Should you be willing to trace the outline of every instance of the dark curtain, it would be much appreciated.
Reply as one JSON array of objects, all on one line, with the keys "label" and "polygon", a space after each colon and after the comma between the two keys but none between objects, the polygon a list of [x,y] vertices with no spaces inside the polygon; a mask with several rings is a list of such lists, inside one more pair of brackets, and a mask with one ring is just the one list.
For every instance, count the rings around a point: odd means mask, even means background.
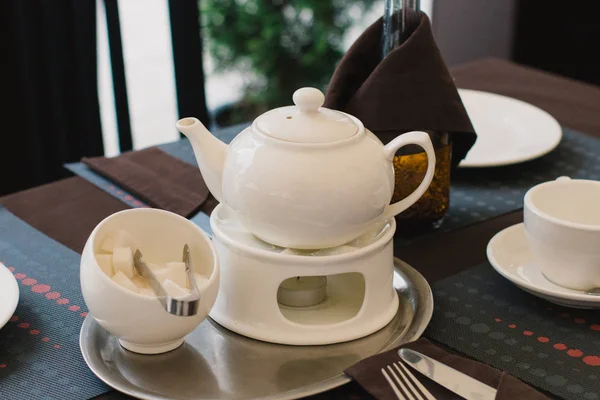
[{"label": "dark curtain", "polygon": [[2,96],[0,134],[0,195],[56,180],[67,175],[62,165],[66,162],[78,161],[83,156],[103,155],[103,148],[98,100],[96,50],[96,0],[1,0],[0,5],[0,92]]},{"label": "dark curtain", "polygon": [[513,54],[513,61],[522,64],[593,84],[600,85],[600,63],[597,52],[600,47],[600,1],[581,1],[565,2],[542,0],[519,0],[516,9]]},{"label": "dark curtain", "polygon": [[169,0],[170,19],[177,99],[179,118],[194,116],[208,126],[210,125],[210,119],[207,108],[205,96],[205,79],[203,65],[203,53],[198,0]]}]

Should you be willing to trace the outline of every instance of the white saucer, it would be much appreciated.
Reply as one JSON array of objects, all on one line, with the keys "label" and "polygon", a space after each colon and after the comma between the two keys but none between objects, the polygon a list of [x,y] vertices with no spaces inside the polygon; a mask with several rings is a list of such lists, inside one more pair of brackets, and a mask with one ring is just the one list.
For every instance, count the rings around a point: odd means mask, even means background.
[{"label": "white saucer", "polygon": [[459,89],[459,93],[464,105],[478,136],[475,144],[459,165],[464,168],[471,167],[489,167],[509,165],[535,159],[548,153],[558,145],[562,137],[562,130],[558,122],[549,114],[541,109],[530,104],[513,98],[475,90]]},{"label": "white saucer", "polygon": [[494,269],[503,276],[524,290],[536,296],[562,306],[577,308],[600,309],[600,295],[587,294],[586,292],[569,289],[559,286],[549,281],[538,267],[533,266],[530,252],[524,229],[524,224],[520,223],[507,228],[496,234],[489,242],[487,248],[487,257]]},{"label": "white saucer", "polygon": [[4,264],[0,263],[0,328],[2,328],[8,321],[15,311],[19,297],[19,287],[17,281],[13,275]]}]

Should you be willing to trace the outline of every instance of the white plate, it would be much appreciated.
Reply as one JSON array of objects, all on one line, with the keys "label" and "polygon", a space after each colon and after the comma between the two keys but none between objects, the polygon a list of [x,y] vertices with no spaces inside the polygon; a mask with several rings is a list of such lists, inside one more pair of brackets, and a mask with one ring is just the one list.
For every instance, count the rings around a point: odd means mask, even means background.
[{"label": "white plate", "polygon": [[494,269],[503,276],[527,292],[556,304],[569,307],[580,308],[588,308],[600,309],[600,295],[594,295],[584,292],[561,287],[549,281],[538,267],[531,265],[532,258],[526,237],[523,223],[502,230],[491,239],[487,247],[487,257]]},{"label": "white plate", "polygon": [[459,89],[460,96],[477,134],[477,140],[465,158],[458,166],[463,167],[489,167],[509,165],[535,159],[548,153],[558,145],[562,136],[562,130],[558,122],[548,113],[528,103],[512,98],[491,93],[464,89]]},{"label": "white plate", "polygon": [[6,324],[15,311],[19,297],[19,289],[17,281],[13,275],[4,264],[0,263],[0,328]]}]

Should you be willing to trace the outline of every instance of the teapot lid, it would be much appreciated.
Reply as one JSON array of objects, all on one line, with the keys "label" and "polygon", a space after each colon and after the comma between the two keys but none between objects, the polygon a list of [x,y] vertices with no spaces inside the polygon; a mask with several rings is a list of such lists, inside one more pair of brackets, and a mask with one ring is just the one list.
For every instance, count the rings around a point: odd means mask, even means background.
[{"label": "teapot lid", "polygon": [[293,95],[294,106],[281,107],[269,111],[256,118],[255,127],[266,135],[284,141],[298,143],[329,143],[339,141],[354,136],[362,127],[346,114],[337,111],[322,107],[325,98],[322,92],[315,88],[306,87],[297,90]]}]

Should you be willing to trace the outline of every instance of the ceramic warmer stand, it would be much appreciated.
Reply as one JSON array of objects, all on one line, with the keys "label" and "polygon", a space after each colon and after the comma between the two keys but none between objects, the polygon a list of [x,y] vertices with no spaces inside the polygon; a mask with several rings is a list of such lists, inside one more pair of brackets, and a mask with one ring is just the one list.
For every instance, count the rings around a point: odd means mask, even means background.
[{"label": "ceramic warmer stand", "polygon": [[[267,342],[294,345],[321,345],[349,341],[369,335],[384,327],[394,318],[399,306],[398,296],[393,286],[393,236],[396,227],[394,219],[378,224],[374,229],[347,245],[335,248],[309,252],[280,248],[261,241],[245,231],[239,222],[225,206],[219,205],[211,215],[211,226],[214,235],[213,240],[219,255],[221,278],[217,300],[210,314],[211,318],[226,328],[242,335]],[[326,276],[326,285],[305,293],[297,292],[295,299],[300,303],[323,294],[316,304],[309,306],[292,306],[280,304],[277,297],[287,294],[281,292],[280,285],[289,278]],[[319,278],[310,278],[318,282]]]}]

